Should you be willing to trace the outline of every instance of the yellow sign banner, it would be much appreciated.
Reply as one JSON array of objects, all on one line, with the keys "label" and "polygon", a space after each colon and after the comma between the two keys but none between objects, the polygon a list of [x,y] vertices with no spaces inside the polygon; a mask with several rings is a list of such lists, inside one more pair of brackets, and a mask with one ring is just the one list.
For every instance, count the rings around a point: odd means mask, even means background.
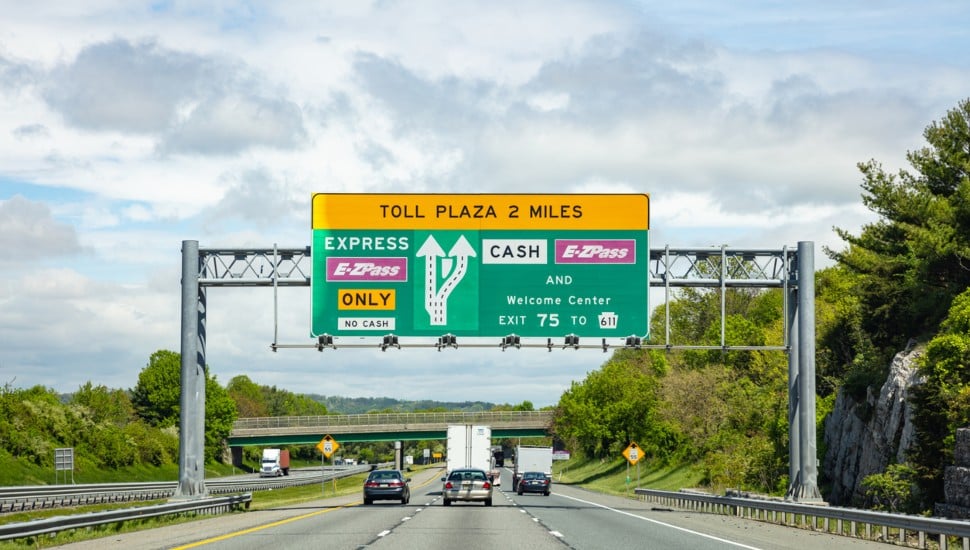
[{"label": "yellow sign banner", "polygon": [[312,228],[338,230],[465,230],[649,230],[649,196],[645,194],[345,194],[317,193],[312,196]]},{"label": "yellow sign banner", "polygon": [[396,307],[396,291],[393,289],[338,289],[338,301],[337,305],[339,310],[394,310]]}]

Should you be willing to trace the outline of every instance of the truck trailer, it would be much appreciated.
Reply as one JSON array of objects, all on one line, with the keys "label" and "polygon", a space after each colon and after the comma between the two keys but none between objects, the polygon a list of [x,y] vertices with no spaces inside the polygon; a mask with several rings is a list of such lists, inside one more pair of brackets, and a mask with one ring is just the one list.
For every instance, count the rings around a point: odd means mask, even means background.
[{"label": "truck trailer", "polygon": [[491,469],[491,430],[490,426],[472,425],[449,425],[447,429],[447,438],[446,471],[450,472],[457,468],[478,468],[488,473]]}]

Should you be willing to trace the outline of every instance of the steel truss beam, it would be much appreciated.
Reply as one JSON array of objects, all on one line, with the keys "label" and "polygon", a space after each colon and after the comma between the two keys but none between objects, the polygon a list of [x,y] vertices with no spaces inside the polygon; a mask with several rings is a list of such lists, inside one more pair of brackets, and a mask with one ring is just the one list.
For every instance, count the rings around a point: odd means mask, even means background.
[{"label": "steel truss beam", "polygon": [[[664,289],[664,302],[668,305],[663,342],[647,342],[637,339],[628,344],[624,334],[619,345],[601,338],[597,341],[563,345],[548,339],[530,339],[513,346],[499,341],[498,347],[561,349],[601,349],[605,352],[614,347],[630,347],[673,350],[678,349],[738,351],[765,350],[788,351],[788,340],[778,345],[753,346],[747,345],[728,345],[725,339],[725,296],[727,289],[752,288],[797,288],[797,252],[789,249],[734,249],[726,247],[690,248],[668,248],[650,250],[648,287]],[[199,287],[272,287],[311,286],[312,260],[309,247],[297,248],[274,248],[200,248]],[[721,337],[718,345],[674,344],[671,339],[669,307],[673,290],[679,288],[698,288],[719,289],[721,296]],[[270,346],[272,350],[300,348],[362,348],[414,347],[444,349],[457,346],[419,339],[411,341],[398,339],[396,344],[387,345],[381,340],[354,338],[354,343],[343,344],[322,339],[314,343],[279,343],[275,335],[279,332],[275,322],[278,313],[274,307],[274,339]],[[495,343],[482,343],[482,338],[464,341],[461,347],[495,347]],[[783,334],[789,335],[787,323]]]}]

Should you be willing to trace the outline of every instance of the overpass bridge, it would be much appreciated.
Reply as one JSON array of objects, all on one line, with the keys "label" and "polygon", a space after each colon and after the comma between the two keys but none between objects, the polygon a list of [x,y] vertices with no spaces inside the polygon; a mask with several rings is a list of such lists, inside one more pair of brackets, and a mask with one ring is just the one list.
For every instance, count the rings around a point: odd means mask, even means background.
[{"label": "overpass bridge", "polygon": [[325,435],[330,435],[340,443],[355,442],[446,439],[448,425],[460,424],[486,425],[491,427],[493,438],[545,437],[549,435],[553,417],[553,411],[489,411],[483,412],[378,413],[368,414],[239,418],[234,424],[227,443],[232,447],[318,444]]}]

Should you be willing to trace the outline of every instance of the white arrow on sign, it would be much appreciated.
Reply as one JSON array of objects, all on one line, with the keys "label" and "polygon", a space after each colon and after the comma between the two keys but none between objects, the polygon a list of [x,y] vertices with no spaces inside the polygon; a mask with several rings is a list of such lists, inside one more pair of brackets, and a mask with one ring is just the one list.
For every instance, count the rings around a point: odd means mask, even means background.
[{"label": "white arrow on sign", "polygon": [[[468,258],[477,256],[475,250],[462,234],[446,255],[444,251],[432,234],[430,235],[415,254],[419,257],[425,257],[425,274],[424,303],[425,309],[429,315],[431,325],[447,325],[447,300],[467,272],[468,264]],[[441,258],[442,272],[447,274],[445,280],[439,289],[437,285],[437,267],[439,258]]]}]

